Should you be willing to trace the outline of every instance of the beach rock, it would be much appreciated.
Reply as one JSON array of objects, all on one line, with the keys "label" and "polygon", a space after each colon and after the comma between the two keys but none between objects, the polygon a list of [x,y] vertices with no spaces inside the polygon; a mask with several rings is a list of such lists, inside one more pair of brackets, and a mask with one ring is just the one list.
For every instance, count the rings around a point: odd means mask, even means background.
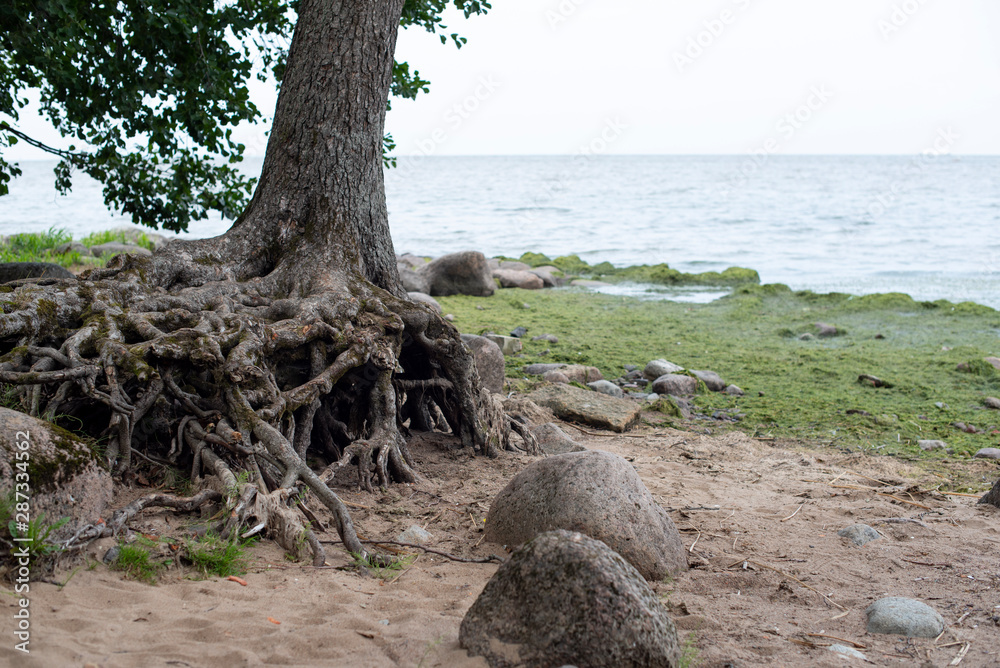
[{"label": "beach rock", "polygon": [[55,246],[52,250],[53,253],[61,255],[67,254],[73,252],[79,253],[82,256],[86,257],[91,256],[91,250],[80,242],[72,241]]},{"label": "beach rock", "polygon": [[698,379],[705,383],[706,387],[711,391],[716,392],[721,392],[725,389],[727,385],[723,380],[716,372],[705,370],[691,370],[690,373],[694,374]]},{"label": "beach rock", "polygon": [[412,270],[416,270],[428,263],[429,258],[418,256],[408,253],[397,256],[397,266],[400,267],[400,266],[408,268]]},{"label": "beach rock", "polygon": [[112,499],[112,481],[110,473],[100,466],[98,453],[90,445],[64,429],[14,410],[0,407],[0,487],[0,494],[14,493],[16,453],[24,451],[18,445],[28,442],[31,501],[31,517],[36,518],[44,514],[46,523],[51,524],[68,517],[70,521],[53,534],[52,538],[65,539],[87,524],[94,524],[104,516]]},{"label": "beach rock", "polygon": [[531,266],[523,262],[510,260],[501,260],[498,264],[498,268],[504,270],[522,271],[525,272],[532,270]]},{"label": "beach rock", "polygon": [[476,251],[465,251],[441,256],[419,268],[419,273],[427,279],[430,288],[425,292],[434,296],[442,296],[458,294],[477,296],[490,296],[495,292],[495,286],[491,271],[483,254]]},{"label": "beach rock", "polygon": [[973,458],[978,458],[995,459],[1000,460],[1000,448],[984,448],[979,450],[974,454]]},{"label": "beach rock", "polygon": [[595,367],[583,365],[572,364],[563,366],[560,370],[571,381],[582,383],[584,384],[595,381],[603,380],[603,376],[599,370]]},{"label": "beach rock", "polygon": [[850,539],[856,545],[860,547],[867,543],[881,538],[881,534],[869,525],[859,523],[847,527],[837,532],[839,536]]},{"label": "beach rock", "polygon": [[1000,508],[1000,479],[994,485],[992,489],[979,500],[977,504],[988,504]]},{"label": "beach rock", "polygon": [[609,286],[612,284],[596,280],[586,279],[575,279],[570,282],[570,285],[574,286],[592,288]]},{"label": "beach rock", "polygon": [[72,279],[76,277],[69,271],[58,264],[39,262],[12,262],[8,263],[0,263],[0,284],[21,279],[42,278]]},{"label": "beach rock", "polygon": [[536,268],[529,271],[534,275],[541,279],[545,288],[553,288],[559,286],[559,281],[556,275],[550,271],[543,268]]},{"label": "beach rock", "polygon": [[943,441],[926,439],[928,440],[918,440],[917,444],[919,448],[925,451],[931,451],[941,449],[947,449],[947,444]]},{"label": "beach rock", "polygon": [[655,379],[652,384],[652,391],[658,394],[667,394],[677,396],[690,396],[696,394],[698,387],[698,383],[697,379],[690,376],[677,374],[666,374]]},{"label": "beach rock", "polygon": [[600,380],[587,383],[588,387],[596,391],[609,396],[620,398],[624,396],[623,389],[608,380]]},{"label": "beach rock", "polygon": [[401,284],[408,293],[414,292],[424,294],[429,293],[430,287],[429,280],[422,274],[409,268],[397,265]]},{"label": "beach rock", "polygon": [[553,344],[558,343],[559,339],[554,335],[548,333],[532,337],[531,341],[545,341]]},{"label": "beach rock", "polygon": [[425,304],[437,313],[442,314],[442,307],[434,298],[427,294],[414,291],[412,291],[407,293],[410,300],[414,302]]},{"label": "beach rock", "polygon": [[492,271],[492,276],[499,280],[500,286],[504,288],[516,288],[532,290],[545,288],[543,279],[531,272],[527,271],[519,271],[507,269],[496,269]]},{"label": "beach rock", "polygon": [[821,338],[835,337],[839,334],[837,327],[823,322],[816,322],[815,325],[817,331],[816,335]]},{"label": "beach rock", "polygon": [[727,395],[734,396],[745,396],[745,392],[738,386],[731,384],[724,389],[724,391]]},{"label": "beach rock", "polygon": [[540,388],[529,394],[528,398],[537,404],[551,409],[556,416],[563,420],[580,422],[599,428],[617,432],[624,432],[636,425],[640,420],[641,405],[626,399],[619,399],[569,385],[556,384]]},{"label": "beach rock", "polygon": [[860,659],[867,662],[867,657],[861,652],[854,648],[841,644],[833,644],[828,647],[828,650],[848,657]]},{"label": "beach rock", "polygon": [[424,545],[433,540],[433,535],[418,525],[412,525],[396,536],[395,540],[399,542]]},{"label": "beach rock", "polygon": [[643,370],[644,377],[651,381],[655,380],[660,377],[665,375],[678,373],[684,370],[682,367],[663,359],[649,361]]},{"label": "beach rock", "polygon": [[578,531],[603,542],[622,556],[649,580],[659,580],[687,569],[686,553],[677,530],[668,515],[655,501],[629,462],[617,455],[600,451],[584,451],[552,456],[533,463],[516,475],[493,501],[486,519],[484,540],[510,547],[518,546],[545,532],[560,529]]},{"label": "beach rock", "polygon": [[565,374],[558,370],[552,370],[543,374],[542,377],[545,381],[552,383],[569,384],[570,380]]},{"label": "beach rock", "polygon": [[568,435],[555,423],[550,422],[537,426],[531,430],[543,452],[547,455],[555,455],[573,452],[583,451],[586,449],[577,443]]},{"label": "beach rock", "polygon": [[519,338],[498,335],[494,334],[485,334],[484,337],[495,343],[501,350],[505,356],[512,355],[520,352],[523,348],[523,343]]},{"label": "beach rock", "polygon": [[527,334],[527,330],[524,326],[519,326],[510,332],[510,336],[517,338],[523,338]]},{"label": "beach rock", "polygon": [[996,370],[1000,371],[1000,358],[994,357],[987,357],[983,360],[993,366]]},{"label": "beach rock", "polygon": [[505,376],[505,361],[503,353],[496,343],[484,337],[466,334],[460,335],[464,343],[469,347],[473,354],[477,370],[483,385],[493,393],[502,393]]},{"label": "beach rock", "polygon": [[523,424],[532,427],[554,421],[555,417],[551,410],[540,406],[520,394],[515,396],[504,397],[502,401],[505,412],[511,417],[516,419]]},{"label": "beach rock", "polygon": [[983,402],[986,407],[992,409],[996,410],[1000,410],[1000,399],[993,397],[986,397]]},{"label": "beach rock", "polygon": [[904,597],[887,597],[877,601],[866,609],[867,632],[871,633],[900,635],[910,637],[935,638],[945,629],[945,621],[934,609],[922,602]]},{"label": "beach rock", "polygon": [[152,252],[147,248],[133,244],[117,242],[109,242],[92,246],[90,249],[93,256],[98,257],[106,255],[111,255],[128,254],[146,256],[151,256]]},{"label": "beach rock", "polygon": [[567,365],[563,363],[537,363],[528,365],[522,368],[523,373],[530,375],[543,375],[550,371],[560,369]]},{"label": "beach rock", "polygon": [[676,630],[659,598],[632,566],[605,544],[578,533],[555,531],[538,536],[501,565],[463,618],[458,643],[472,655],[484,657],[491,668],[546,668],[575,665],[591,668],[617,668],[625,666],[657,668],[678,668],[682,655]]}]

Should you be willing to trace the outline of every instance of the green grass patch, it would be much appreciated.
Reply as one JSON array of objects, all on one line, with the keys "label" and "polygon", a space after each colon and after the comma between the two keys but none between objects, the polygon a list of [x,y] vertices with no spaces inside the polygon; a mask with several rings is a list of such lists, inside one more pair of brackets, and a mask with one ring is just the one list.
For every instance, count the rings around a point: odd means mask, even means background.
[{"label": "green grass patch", "polygon": [[140,537],[141,538],[130,544],[120,543],[117,557],[111,566],[115,570],[124,572],[126,577],[155,585],[159,576],[171,560],[167,559],[154,558],[149,550],[156,547],[156,543]]},{"label": "green grass patch", "polygon": [[198,539],[188,540],[185,544],[185,552],[184,557],[197,570],[204,576],[216,575],[222,577],[246,574],[248,566],[248,559],[245,548],[253,543],[253,538],[245,542],[240,542],[236,540],[225,540],[215,535],[207,535]]},{"label": "green grass patch", "polygon": [[[56,264],[64,267],[81,269],[102,266],[111,258],[111,253],[100,257],[93,257],[74,251],[66,253],[56,253],[54,249],[63,244],[73,241],[71,234],[65,230],[54,227],[45,232],[37,233],[20,233],[5,238],[0,244],[0,262],[44,262]],[[87,248],[108,242],[133,243],[153,251],[155,244],[144,232],[130,233],[120,230],[110,230],[91,234],[79,240]]]},{"label": "green grass patch", "polygon": [[132,243],[145,248],[151,251],[155,249],[155,244],[145,233],[139,232],[136,234],[127,234],[122,230],[106,230],[92,233],[80,239],[80,243],[89,248],[98,245],[111,242],[124,243]]},{"label": "green grass patch", "polygon": [[363,559],[359,554],[351,553],[354,560],[351,565],[353,568],[360,569],[364,568],[373,576],[379,578],[388,580],[394,578],[415,561],[417,555],[410,555],[399,558],[395,557],[391,558],[376,556],[369,556]]},{"label": "green grass patch", "polygon": [[[790,291],[785,285],[743,285],[730,296],[708,304],[640,300],[570,289],[536,291],[504,290],[490,298],[455,296],[438,298],[446,312],[456,315],[455,325],[463,332],[478,334],[488,330],[507,335],[516,326],[527,327],[523,356],[507,358],[507,378],[520,379],[524,365],[536,362],[560,362],[596,365],[609,380],[623,375],[626,363],[641,367],[651,359],[663,358],[689,369],[710,369],[747,391],[745,398],[705,392],[692,400],[701,414],[737,409],[744,417],[734,427],[752,435],[784,437],[857,450],[932,457],[916,448],[917,439],[942,439],[961,456],[996,444],[1000,413],[982,409],[983,397],[1000,395],[1000,375],[981,359],[1000,355],[1000,313],[985,306],[916,301],[901,294],[861,296]],[[815,330],[814,322],[830,323],[845,333],[837,337],[800,340],[796,334]],[[893,386],[876,388],[858,382],[859,374],[872,374]],[[727,423],[701,419],[686,426],[725,430]],[[955,421],[977,426],[982,433],[968,434],[952,426]],[[531,340],[532,335],[556,334],[559,344]],[[671,414],[669,405],[658,408]]]}]

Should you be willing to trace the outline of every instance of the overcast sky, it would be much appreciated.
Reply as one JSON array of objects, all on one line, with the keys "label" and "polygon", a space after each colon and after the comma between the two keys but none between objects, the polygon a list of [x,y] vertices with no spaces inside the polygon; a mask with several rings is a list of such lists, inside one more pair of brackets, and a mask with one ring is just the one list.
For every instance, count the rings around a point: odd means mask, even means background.
[{"label": "overcast sky", "polygon": [[[386,124],[399,145],[398,154],[570,154],[585,150],[622,154],[750,153],[813,154],[841,153],[912,154],[942,146],[955,153],[1000,155],[1000,4],[995,0],[643,0],[495,0],[489,15],[468,20],[449,14],[448,25],[469,38],[463,50],[441,45],[436,36],[412,29],[401,33],[396,54],[432,82],[431,93],[412,101],[396,101]],[[263,155],[264,139],[250,131],[241,134],[250,154]],[[273,96],[259,97],[260,107],[273,110]]]},{"label": "overcast sky", "polygon": [[435,154],[572,153],[620,132],[604,149],[610,153],[743,153],[771,146],[780,153],[916,153],[931,147],[939,130],[952,128],[955,152],[1000,154],[1000,2],[992,0],[655,0],[496,0],[489,15],[451,23],[470,39],[462,51],[441,47],[432,36],[411,30],[402,32],[396,53],[432,81],[431,93],[415,102],[397,102],[387,122],[403,153],[425,152],[432,141]]}]

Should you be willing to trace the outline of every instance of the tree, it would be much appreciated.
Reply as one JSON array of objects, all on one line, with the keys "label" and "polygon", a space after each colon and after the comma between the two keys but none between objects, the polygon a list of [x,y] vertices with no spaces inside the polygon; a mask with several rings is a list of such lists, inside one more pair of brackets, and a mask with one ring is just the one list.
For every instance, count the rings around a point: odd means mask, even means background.
[{"label": "tree", "polygon": [[[56,188],[64,193],[71,188],[74,172],[83,171],[103,184],[106,205],[132,217],[134,223],[175,231],[186,230],[190,221],[206,218],[213,210],[232,220],[245,207],[255,181],[236,170],[246,147],[232,138],[232,131],[239,123],[259,121],[263,116],[251,100],[248,85],[253,78],[282,80],[297,0],[190,0],[122,0],[118,2],[83,2],[76,0],[9,0],[0,6],[0,197],[8,192],[10,179],[21,174],[17,164],[4,161],[2,149],[24,141],[62,159],[56,169]],[[472,0],[407,0],[400,15],[401,26],[422,28],[459,47],[466,41],[456,33],[446,34],[441,12],[451,3],[468,17],[487,12],[490,3]],[[20,112],[28,103],[27,90],[38,90],[41,112],[63,136],[84,144],[63,149],[49,146],[17,128]],[[428,82],[406,63],[393,62],[391,94],[409,100],[428,90]],[[395,148],[390,135],[384,135],[384,149]]]},{"label": "tree", "polygon": [[[439,412],[464,445],[489,456],[512,446],[511,430],[520,434],[527,451],[538,451],[528,431],[505,415],[499,398],[481,387],[471,354],[449,322],[407,298],[399,283],[385,207],[381,155],[387,99],[392,82],[394,45],[404,0],[301,0],[260,180],[249,206],[226,233],[214,239],[173,242],[150,257],[121,255],[78,281],[37,279],[8,285],[0,321],[0,382],[20,385],[33,415],[76,415],[107,436],[106,458],[120,476],[130,475],[133,449],[144,449],[144,458],[166,458],[217,474],[233,492],[234,516],[222,529],[233,533],[250,514],[267,523],[279,542],[291,550],[295,537],[308,536],[319,561],[323,550],[287,509],[287,499],[308,489],[332,512],[345,547],[364,556],[346,508],[327,483],[330,471],[354,463],[363,488],[416,479],[401,425],[409,418],[418,426]],[[320,474],[306,464],[307,452],[327,465]],[[114,530],[128,520],[127,512],[96,533]],[[234,468],[251,472],[249,483],[235,477]]]}]

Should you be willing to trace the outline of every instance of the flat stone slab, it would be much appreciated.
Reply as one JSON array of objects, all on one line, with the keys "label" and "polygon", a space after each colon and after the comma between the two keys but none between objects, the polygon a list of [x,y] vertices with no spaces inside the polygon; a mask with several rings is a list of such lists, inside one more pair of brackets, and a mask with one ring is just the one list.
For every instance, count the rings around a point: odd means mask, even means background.
[{"label": "flat stone slab", "polygon": [[626,399],[615,398],[596,392],[582,389],[569,385],[560,385],[543,387],[529,394],[527,398],[539,405],[549,408],[558,417],[563,420],[579,422],[599,428],[621,433],[630,429],[640,421],[641,405]]},{"label": "flat stone slab", "polygon": [[520,338],[491,334],[484,334],[484,338],[488,339],[496,344],[501,350],[506,357],[520,352],[523,348],[523,343]]},{"label": "flat stone slab", "polygon": [[901,597],[887,597],[877,601],[866,609],[867,632],[871,633],[899,635],[909,637],[936,638],[945,629],[945,623],[941,615],[925,603],[912,599]]}]

